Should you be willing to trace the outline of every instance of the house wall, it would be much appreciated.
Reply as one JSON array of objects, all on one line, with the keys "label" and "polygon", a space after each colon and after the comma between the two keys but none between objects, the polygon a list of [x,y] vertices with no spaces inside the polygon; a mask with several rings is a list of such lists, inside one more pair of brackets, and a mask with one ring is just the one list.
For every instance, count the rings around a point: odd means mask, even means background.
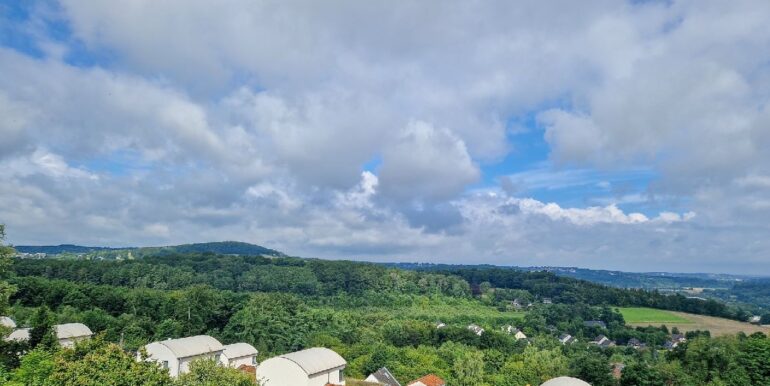
[{"label": "house wall", "polygon": [[237,368],[242,365],[247,365],[252,366],[256,365],[254,360],[255,356],[248,356],[233,358],[227,358],[226,356],[222,355],[221,363],[226,366],[232,367],[233,368]]},{"label": "house wall", "polygon": [[89,339],[91,337],[87,336],[82,336],[84,337],[80,337],[66,338],[58,339],[59,345],[66,348],[70,348],[74,347],[75,343],[80,341]]},{"label": "house wall", "polygon": [[167,361],[169,373],[171,377],[178,377],[179,373],[179,362],[174,354],[166,347],[156,342],[157,343],[152,343],[146,346],[146,350],[148,356],[147,360],[157,362],[161,367],[163,361]]},{"label": "house wall", "polygon": [[324,386],[329,383],[337,385],[343,385],[345,384],[344,380],[340,379],[339,372],[345,367],[340,367],[329,371],[316,374],[307,381],[307,386]]},{"label": "house wall", "polygon": [[309,380],[305,372],[295,363],[287,359],[275,357],[264,361],[257,367],[256,373],[257,381],[260,381],[262,386],[297,386],[308,385]]}]

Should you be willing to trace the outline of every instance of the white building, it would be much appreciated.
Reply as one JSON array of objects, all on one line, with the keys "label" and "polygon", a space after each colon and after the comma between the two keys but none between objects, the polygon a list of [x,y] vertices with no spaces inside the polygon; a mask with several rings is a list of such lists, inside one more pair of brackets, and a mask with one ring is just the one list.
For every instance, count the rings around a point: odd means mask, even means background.
[{"label": "white building", "polygon": [[221,357],[221,363],[225,366],[234,368],[238,368],[243,365],[252,366],[257,366],[257,359],[258,349],[247,343],[234,343],[236,344],[225,345]]},{"label": "white building", "polygon": [[541,386],[591,386],[588,383],[579,379],[570,377],[563,376],[561,377],[553,378],[541,384]]},{"label": "white building", "polygon": [[577,341],[574,337],[569,334],[563,334],[557,339],[564,345],[573,343]]},{"label": "white building", "polygon": [[514,336],[516,340],[527,339],[527,336],[519,329],[511,325],[507,325],[502,327],[502,331],[510,335]]},{"label": "white building", "polygon": [[[65,323],[67,324],[54,325],[53,328],[59,344],[63,347],[73,347],[76,342],[90,338],[93,334],[91,330],[85,325],[81,323]],[[8,341],[14,340],[19,341],[28,341],[30,337],[30,328],[22,328],[14,331],[5,339]]]},{"label": "white building", "polygon": [[475,324],[472,324],[468,326],[467,329],[471,331],[478,336],[484,335],[483,334],[485,330],[481,327]]},{"label": "white building", "polygon": [[10,318],[6,316],[0,316],[0,326],[6,327],[7,328],[14,329],[17,327],[15,322]]},{"label": "white building", "polygon": [[171,377],[175,377],[188,372],[190,363],[199,359],[212,359],[221,363],[221,357],[224,347],[218,340],[210,336],[204,335],[199,335],[190,337],[154,342],[145,346],[148,361],[153,361],[157,362],[164,368],[168,370]]},{"label": "white building", "polygon": [[343,370],[347,363],[338,353],[326,348],[312,348],[282,355],[265,360],[257,367],[256,376],[263,386],[324,386],[328,384],[337,385],[345,385]]}]

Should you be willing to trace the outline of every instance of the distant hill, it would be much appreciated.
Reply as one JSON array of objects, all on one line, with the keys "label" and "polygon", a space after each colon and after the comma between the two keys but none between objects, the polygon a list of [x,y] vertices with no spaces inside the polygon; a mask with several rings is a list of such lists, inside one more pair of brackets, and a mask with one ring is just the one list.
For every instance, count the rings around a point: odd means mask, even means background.
[{"label": "distant hill", "polygon": [[254,255],[285,256],[284,254],[276,250],[249,243],[232,241],[223,242],[213,242],[154,247],[128,247],[124,248],[94,247],[64,244],[55,246],[15,246],[16,252],[33,254],[42,253],[49,255],[75,254],[96,255],[108,258],[130,254],[137,257],[158,254],[183,253],[208,253],[238,255]]},{"label": "distant hill", "polygon": [[701,273],[636,272],[630,272],[588,269],[584,268],[543,266],[537,267],[517,267],[513,266],[505,267],[482,264],[476,265],[460,265],[417,263],[389,263],[385,265],[404,269],[430,271],[443,271],[457,267],[482,269],[499,268],[505,268],[523,271],[548,271],[560,276],[569,277],[622,288],[667,289],[701,288],[720,289],[732,287],[734,284],[758,278],[740,275]]},{"label": "distant hill", "polygon": [[73,253],[77,254],[82,253],[87,253],[95,251],[104,251],[122,249],[134,249],[132,248],[120,248],[98,247],[94,247],[66,244],[51,246],[14,246],[14,248],[17,252],[34,254],[35,253],[56,254],[69,253]]},{"label": "distant hill", "polygon": [[189,253],[205,253],[207,252],[219,254],[244,255],[257,255],[284,256],[284,254],[278,251],[258,245],[243,242],[231,241],[213,242],[204,243],[186,244],[175,246],[160,247],[160,252]]}]

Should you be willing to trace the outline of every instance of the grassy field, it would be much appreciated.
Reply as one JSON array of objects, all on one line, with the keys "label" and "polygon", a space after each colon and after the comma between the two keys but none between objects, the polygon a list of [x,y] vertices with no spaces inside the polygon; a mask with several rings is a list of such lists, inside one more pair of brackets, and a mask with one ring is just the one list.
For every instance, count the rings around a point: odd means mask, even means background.
[{"label": "grassy field", "polygon": [[683,324],[692,323],[692,321],[686,318],[671,312],[657,309],[636,307],[627,307],[618,309],[628,324],[639,324],[643,323],[658,324],[666,324],[670,323]]},{"label": "grassy field", "polygon": [[676,327],[683,332],[698,330],[709,330],[712,336],[732,335],[741,332],[748,334],[756,332],[762,332],[766,334],[770,334],[770,328],[733,320],[715,317],[678,312],[644,308],[619,308],[619,311],[623,314],[627,324],[631,326],[644,326],[653,325],[658,326],[664,323],[668,328]]}]

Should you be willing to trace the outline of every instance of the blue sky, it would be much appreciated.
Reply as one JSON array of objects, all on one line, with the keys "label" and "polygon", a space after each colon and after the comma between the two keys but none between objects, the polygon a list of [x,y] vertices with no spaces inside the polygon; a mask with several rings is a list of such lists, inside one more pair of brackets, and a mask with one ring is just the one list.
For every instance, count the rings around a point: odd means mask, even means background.
[{"label": "blue sky", "polygon": [[761,0],[721,3],[599,1],[509,4],[422,3],[413,7],[385,2],[327,4],[235,1],[213,8],[202,2],[140,0],[111,4],[65,1],[0,2],[0,142],[0,183],[0,217],[15,244],[157,245],[232,239],[258,243],[298,255],[388,261],[486,262],[495,264],[560,265],[655,271],[663,265],[682,270],[753,272],[766,266],[765,216],[770,208],[770,161],[765,153],[770,121],[766,18],[770,10]]}]

